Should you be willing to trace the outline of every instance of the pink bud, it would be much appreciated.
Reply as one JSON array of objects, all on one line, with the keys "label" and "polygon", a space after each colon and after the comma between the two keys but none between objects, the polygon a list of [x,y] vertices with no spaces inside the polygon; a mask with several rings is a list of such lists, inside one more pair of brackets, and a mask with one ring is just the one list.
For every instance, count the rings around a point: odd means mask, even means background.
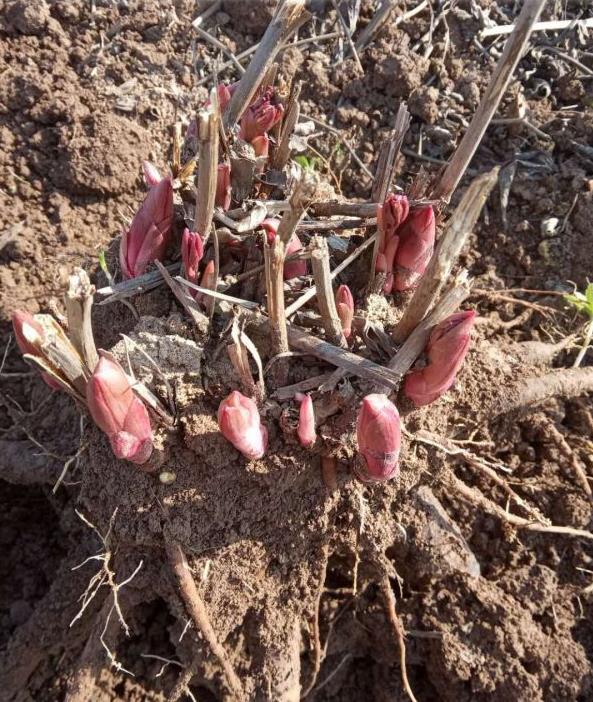
[{"label": "pink bud", "polygon": [[407,397],[418,407],[426,405],[434,401],[444,393],[453,385],[457,372],[462,364],[468,350],[471,338],[471,331],[475,317],[475,312],[470,310],[453,314],[434,327],[427,345],[428,365],[424,368],[411,372],[405,379],[404,391]]},{"label": "pink bud", "polygon": [[198,280],[198,266],[204,254],[204,248],[201,236],[197,233],[185,228],[183,232],[181,249],[183,266],[187,280],[194,283]]},{"label": "pink bud", "polygon": [[150,189],[128,228],[123,231],[120,246],[120,264],[124,278],[133,278],[143,274],[152,260],[162,260],[170,237],[173,218],[173,191],[171,177],[165,177]]},{"label": "pink bud", "polygon": [[221,433],[232,445],[248,459],[257,459],[262,458],[267,448],[268,438],[267,430],[261,422],[256,403],[251,399],[244,396],[239,391],[233,391],[228,397],[221,402],[218,411],[218,422]]},{"label": "pink bud", "polygon": [[259,98],[248,107],[241,119],[239,135],[244,141],[251,142],[257,137],[262,135],[267,132],[281,119],[284,109],[282,105],[278,102],[276,94],[274,90],[270,88],[263,93]]},{"label": "pink bud", "polygon": [[254,138],[251,142],[256,157],[267,157],[269,152],[269,138],[267,134],[263,134]]},{"label": "pink bud", "polygon": [[149,161],[146,160],[142,162],[143,175],[145,183],[149,188],[159,183],[162,178],[157,168]]},{"label": "pink bud", "polygon": [[220,114],[224,113],[225,110],[231,99],[233,94],[236,89],[238,82],[229,85],[221,84],[217,85],[217,95],[219,104]]},{"label": "pink bud", "polygon": [[342,325],[342,330],[346,339],[348,339],[351,335],[351,327],[354,314],[354,302],[352,294],[348,286],[344,285],[341,285],[336,292],[336,306],[338,315]]},{"label": "pink bud", "polygon": [[[202,275],[200,282],[200,286],[209,290],[213,290],[215,286],[215,264],[213,260],[210,260],[207,264]],[[212,299],[211,297],[205,294],[195,291],[195,299],[202,305],[206,307],[208,306],[208,301]]]},{"label": "pink bud", "polygon": [[401,431],[399,414],[394,404],[383,394],[370,394],[364,398],[358,414],[357,425],[357,433],[358,449],[366,463],[366,470],[357,472],[358,477],[364,482],[375,482],[384,481],[393,477],[397,474],[401,440]]},{"label": "pink bud", "polygon": [[395,290],[404,291],[416,286],[424,273],[433,252],[435,237],[435,220],[432,206],[425,206],[411,211],[407,219],[398,232],[400,241],[396,252],[394,269],[395,279]]},{"label": "pink bud", "polygon": [[381,235],[381,240],[383,244],[382,249],[384,249],[388,240],[393,236],[400,225],[405,221],[408,216],[409,210],[409,203],[406,195],[398,194],[389,194],[382,205],[379,205],[377,209],[377,225]]},{"label": "pink bud", "polygon": [[222,208],[224,211],[228,210],[231,204],[231,168],[229,163],[220,163],[217,168],[217,182],[215,200],[215,205]]},{"label": "pink bud", "polygon": [[316,439],[315,423],[314,408],[312,400],[309,395],[304,395],[296,398],[300,400],[299,421],[297,429],[297,434],[301,445],[306,448],[310,448],[315,443]]},{"label": "pink bud", "polygon": [[[289,280],[306,275],[307,273],[307,261],[303,259],[304,260],[296,260],[285,262],[283,273],[285,280]],[[285,255],[288,256],[302,250],[302,244],[296,233],[293,233],[286,249]]]},{"label": "pink bud", "polygon": [[[307,260],[294,260],[285,263],[283,274],[286,281],[294,278],[303,276],[307,274]],[[275,238],[279,226],[280,220],[272,218],[267,218],[260,225],[266,232],[268,244],[271,245]],[[288,256],[299,251],[303,248],[300,239],[294,232],[285,250],[285,256]]]},{"label": "pink bud", "polygon": [[108,436],[113,451],[117,458],[125,459],[137,464],[144,464],[149,458],[153,449],[153,440],[149,417],[145,406],[132,390],[128,378],[118,362],[102,354],[87,385],[87,401],[90,413],[97,426]]},{"label": "pink bud", "polygon": [[267,242],[271,245],[274,240],[279,226],[280,220],[276,218],[267,218],[263,220],[260,226],[264,229],[267,237]]}]

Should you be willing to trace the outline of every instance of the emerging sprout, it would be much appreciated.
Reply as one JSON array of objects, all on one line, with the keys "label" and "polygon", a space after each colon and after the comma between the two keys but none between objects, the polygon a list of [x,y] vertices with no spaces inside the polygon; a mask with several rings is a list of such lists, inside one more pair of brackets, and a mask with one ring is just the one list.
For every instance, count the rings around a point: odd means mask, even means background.
[{"label": "emerging sprout", "polygon": [[341,323],[344,336],[347,340],[351,335],[351,327],[354,314],[354,300],[351,292],[348,286],[344,285],[341,285],[336,292],[336,309]]},{"label": "emerging sprout", "polygon": [[246,397],[237,391],[233,391],[228,397],[221,402],[218,411],[218,422],[221,433],[232,445],[248,459],[258,459],[264,456],[267,447],[268,439],[267,429],[261,422],[256,403],[250,398]]},{"label": "emerging sprout", "polygon": [[401,430],[399,413],[394,404],[383,394],[370,394],[365,397],[359,410],[357,422],[357,433],[358,449],[364,460],[366,466],[362,469],[357,469],[357,476],[364,482],[379,482],[387,480],[395,476],[398,472],[401,441]]},{"label": "emerging sprout", "polygon": [[124,459],[140,465],[145,463],[149,459],[153,449],[153,441],[150,421],[146,407],[133,391],[128,378],[118,362],[109,356],[100,352],[101,357],[87,385],[87,401],[90,414],[97,425],[108,437],[113,451],[117,458]]},{"label": "emerging sprout", "polygon": [[316,440],[315,419],[313,403],[309,395],[298,393],[295,399],[300,400],[299,421],[297,429],[297,435],[302,446],[309,448],[314,444]]},{"label": "emerging sprout", "polygon": [[198,279],[198,266],[204,254],[204,248],[201,236],[197,232],[193,232],[185,227],[182,237],[182,247],[181,245],[182,260],[186,278],[192,283],[196,283]]},{"label": "emerging sprout", "polygon": [[226,163],[220,163],[217,167],[217,180],[215,200],[216,206],[221,207],[224,211],[228,210],[231,204],[231,171],[230,164]]},{"label": "emerging sprout", "polygon": [[418,407],[430,404],[444,393],[453,385],[457,373],[464,360],[470,344],[471,332],[475,317],[475,312],[470,310],[453,314],[434,327],[426,348],[428,359],[428,365],[424,368],[412,372],[405,379],[404,391],[407,397]]},{"label": "emerging sprout", "polygon": [[251,143],[255,138],[261,136],[266,133],[281,119],[284,109],[282,105],[277,100],[275,92],[273,88],[269,88],[257,99],[248,107],[241,119],[240,124],[239,137],[244,140]]},{"label": "emerging sprout", "polygon": [[163,258],[170,237],[173,217],[173,191],[171,177],[165,177],[150,189],[128,228],[123,231],[120,246],[120,263],[123,275],[127,279],[136,277],[143,274],[147,268],[155,259],[159,260]]},{"label": "emerging sprout", "polygon": [[435,220],[432,206],[427,206],[412,210],[404,223],[398,230],[399,242],[395,253],[394,266],[394,288],[399,291],[404,291],[416,286],[424,273],[434,250],[435,234]]}]

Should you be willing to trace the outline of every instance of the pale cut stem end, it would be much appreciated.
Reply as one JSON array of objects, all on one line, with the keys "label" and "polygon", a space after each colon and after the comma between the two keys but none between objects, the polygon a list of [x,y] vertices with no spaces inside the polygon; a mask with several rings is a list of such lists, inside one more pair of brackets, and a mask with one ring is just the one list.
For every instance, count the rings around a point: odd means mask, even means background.
[{"label": "pale cut stem end", "polygon": [[95,288],[91,284],[87,273],[81,268],[76,268],[69,279],[69,287],[64,297],[64,301],[68,322],[68,337],[86,364],[90,373],[92,373],[98,361],[98,356],[94,340],[91,317]]},{"label": "pale cut stem end", "polygon": [[337,346],[345,348],[347,343],[337,311],[332,286],[328,245],[326,240],[315,236],[311,259],[317,295],[318,305],[326,335],[329,341]]}]

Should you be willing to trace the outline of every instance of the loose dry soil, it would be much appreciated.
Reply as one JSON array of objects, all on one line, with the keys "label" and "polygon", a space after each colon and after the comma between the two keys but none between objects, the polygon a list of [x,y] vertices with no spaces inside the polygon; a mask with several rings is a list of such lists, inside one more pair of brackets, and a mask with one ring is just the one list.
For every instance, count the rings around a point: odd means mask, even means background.
[{"label": "loose dry soil", "polygon": [[[119,332],[126,332],[158,360],[173,387],[179,414],[178,431],[158,436],[160,468],[177,474],[171,486],[113,459],[103,435],[84,425],[70,399],[49,391],[10,345],[10,312],[59,310],[66,276],[78,264],[104,282],[98,263],[143,195],[139,163],[148,157],[165,171],[174,121],[185,121],[207,91],[195,85],[212,70],[218,51],[194,34],[190,25],[205,2],[4,2],[0,51],[0,296],[1,350],[0,399],[0,456],[7,467],[1,484],[0,699],[53,702],[80,685],[78,700],[166,700],[184,667],[198,662],[190,690],[200,702],[224,699],[225,687],[216,661],[190,628],[162,549],[164,536],[183,544],[215,629],[252,700],[290,700],[300,679],[305,688],[313,672],[316,611],[323,658],[312,700],[404,700],[397,646],[377,584],[387,568],[407,636],[408,674],[418,701],[593,700],[593,602],[585,590],[593,578],[592,544],[573,537],[522,533],[458,495],[447,478],[451,471],[504,507],[507,495],[464,462],[406,437],[400,478],[386,485],[365,487],[353,479],[355,406],[368,385],[348,382],[332,400],[316,395],[318,410],[328,414],[313,452],[303,451],[294,438],[294,404],[267,401],[262,412],[271,437],[267,457],[249,464],[218,434],[214,415],[220,399],[237,384],[217,341],[196,335],[164,287],[135,301],[140,322],[121,304],[95,310],[97,343],[126,358]],[[545,364],[521,359],[513,343],[560,340],[581,324],[554,293],[584,284],[593,269],[593,80],[544,47],[591,49],[591,39],[574,33],[537,34],[504,99],[499,117],[515,117],[520,104],[543,134],[518,125],[491,125],[459,192],[472,176],[496,164],[515,174],[506,208],[497,189],[491,196],[461,261],[477,280],[470,304],[480,312],[475,344],[454,390],[429,408],[414,412],[399,398],[408,431],[428,430],[506,466],[512,488],[556,524],[591,530],[592,505],[575,478],[572,460],[591,473],[593,420],[590,397],[551,401],[522,414],[492,419],[513,380],[546,371]],[[482,47],[475,40],[486,16],[503,25],[516,18],[515,3],[460,0],[435,27],[431,44],[422,38],[431,26],[428,11],[396,27],[392,20],[361,55],[363,76],[352,59],[341,60],[337,39],[288,48],[280,58],[280,75],[303,78],[302,112],[335,125],[371,171],[402,98],[414,116],[398,166],[398,184],[408,186],[421,167],[434,174],[458,143],[501,50],[502,39]],[[274,3],[226,0],[203,26],[236,54],[254,44],[265,30]],[[321,130],[309,142],[308,155],[339,194],[368,199],[371,183],[335,136]],[[125,637],[114,615],[105,626],[109,605],[106,586],[72,625],[87,584],[101,564],[96,559],[71,569],[104,548],[74,510],[86,515],[108,540],[117,583],[141,568],[120,596],[130,635]],[[300,38],[335,30],[332,4],[316,1],[317,17],[300,31]],[[548,3],[543,19],[574,18],[586,10],[586,3]],[[290,364],[289,383],[328,370],[307,357]],[[320,452],[337,458],[337,490],[329,490],[320,478]],[[134,350],[130,356],[140,377],[164,397],[164,385]],[[84,447],[55,495],[51,491],[63,462]],[[543,295],[483,293],[512,287],[550,291]],[[359,27],[370,20],[373,2],[362,1]],[[569,367],[574,349],[556,355],[554,366]],[[118,663],[114,667],[96,641],[102,636]],[[267,361],[264,335],[250,331]],[[578,56],[593,71],[592,53]],[[414,156],[420,142],[425,159]]]}]

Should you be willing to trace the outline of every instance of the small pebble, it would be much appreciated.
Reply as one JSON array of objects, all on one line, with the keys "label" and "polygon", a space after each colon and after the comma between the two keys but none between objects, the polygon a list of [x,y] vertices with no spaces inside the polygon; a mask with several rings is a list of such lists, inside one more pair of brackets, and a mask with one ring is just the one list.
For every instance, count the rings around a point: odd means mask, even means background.
[{"label": "small pebble", "polygon": [[168,485],[173,483],[176,479],[176,475],[174,472],[164,471],[159,474],[159,479],[162,484]]}]

